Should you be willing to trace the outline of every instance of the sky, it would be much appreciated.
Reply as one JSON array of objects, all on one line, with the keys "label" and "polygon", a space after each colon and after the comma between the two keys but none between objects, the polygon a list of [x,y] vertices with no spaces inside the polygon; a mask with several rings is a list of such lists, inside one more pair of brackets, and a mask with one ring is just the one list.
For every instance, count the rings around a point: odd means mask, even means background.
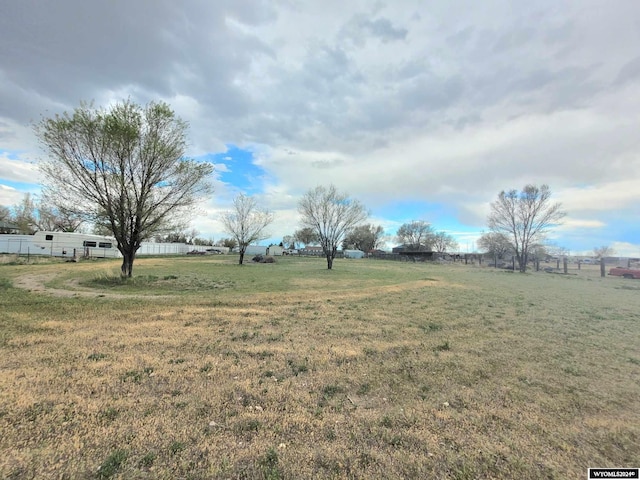
[{"label": "sky", "polygon": [[640,256],[640,2],[634,0],[433,1],[313,0],[219,0],[115,0],[96,2],[81,0],[19,0],[0,3],[0,205],[16,205],[26,193],[39,194],[39,161],[47,157],[35,138],[32,125],[41,118],[72,110],[85,100],[104,107],[128,98],[140,104],[165,100],[190,125],[188,157],[215,164],[215,193],[195,209],[192,225],[204,239],[226,237],[220,218],[238,192],[254,196],[276,216],[265,243],[277,242],[300,227],[297,200],[312,187],[332,184],[369,207],[371,223],[384,226],[389,248],[401,223],[421,219],[457,238],[462,251],[472,251],[486,225],[491,203],[501,190],[520,189],[528,184],[547,184],[567,214],[564,223],[549,234],[549,241],[576,254],[588,254],[595,246],[611,245],[619,256]]}]

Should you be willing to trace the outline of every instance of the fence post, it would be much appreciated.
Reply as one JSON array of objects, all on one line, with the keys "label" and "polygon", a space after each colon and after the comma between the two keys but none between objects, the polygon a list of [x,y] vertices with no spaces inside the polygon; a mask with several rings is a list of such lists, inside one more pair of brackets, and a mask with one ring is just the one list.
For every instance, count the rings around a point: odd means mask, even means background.
[{"label": "fence post", "polygon": [[605,276],[605,264],[604,257],[601,257],[600,262],[600,275],[603,279]]},{"label": "fence post", "polygon": [[567,257],[563,257],[563,268],[564,274],[567,274],[568,272],[568,264]]}]

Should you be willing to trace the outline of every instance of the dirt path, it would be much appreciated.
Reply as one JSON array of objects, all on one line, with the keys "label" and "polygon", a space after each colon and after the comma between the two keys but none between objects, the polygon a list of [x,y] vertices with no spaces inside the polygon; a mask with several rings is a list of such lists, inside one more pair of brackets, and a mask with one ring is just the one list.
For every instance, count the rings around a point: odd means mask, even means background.
[{"label": "dirt path", "polygon": [[[79,286],[78,280],[72,279],[64,283],[71,288],[66,289],[46,287],[46,283],[52,280],[56,277],[57,273],[49,273],[47,274],[27,274],[16,278],[13,283],[15,287],[27,290],[31,292],[40,293],[58,297],[92,297],[123,298],[150,297],[143,295],[130,295],[107,293],[84,287]],[[158,298],[158,296],[150,296],[153,298]]]}]

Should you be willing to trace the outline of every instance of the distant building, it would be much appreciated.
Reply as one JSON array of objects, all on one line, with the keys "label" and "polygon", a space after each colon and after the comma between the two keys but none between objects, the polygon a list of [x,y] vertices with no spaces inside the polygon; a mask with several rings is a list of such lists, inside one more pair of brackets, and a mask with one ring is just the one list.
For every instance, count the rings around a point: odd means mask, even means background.
[{"label": "distant building", "polygon": [[324,255],[323,247],[319,246],[306,246],[303,248],[298,250],[301,255],[311,255],[320,256]]},{"label": "distant building", "polygon": [[360,250],[352,250],[346,249],[348,250],[343,250],[343,254],[344,258],[346,258],[359,259],[364,258],[364,252]]},{"label": "distant building", "polygon": [[3,234],[18,234],[19,232],[19,227],[13,224],[4,221],[0,221],[0,233]]},{"label": "distant building", "polygon": [[434,252],[430,248],[423,245],[400,245],[392,249],[392,254],[397,254],[403,256],[411,257],[415,259],[419,258],[424,259],[430,259],[434,256]]}]

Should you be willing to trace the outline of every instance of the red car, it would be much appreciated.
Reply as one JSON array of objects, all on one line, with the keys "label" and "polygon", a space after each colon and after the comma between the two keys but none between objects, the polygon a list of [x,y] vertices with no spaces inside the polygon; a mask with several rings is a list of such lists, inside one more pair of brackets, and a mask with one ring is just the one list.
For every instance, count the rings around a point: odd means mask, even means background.
[{"label": "red car", "polygon": [[636,279],[640,279],[640,269],[632,269],[619,267],[615,267],[610,269],[609,274],[615,276],[621,276],[625,278]]}]

